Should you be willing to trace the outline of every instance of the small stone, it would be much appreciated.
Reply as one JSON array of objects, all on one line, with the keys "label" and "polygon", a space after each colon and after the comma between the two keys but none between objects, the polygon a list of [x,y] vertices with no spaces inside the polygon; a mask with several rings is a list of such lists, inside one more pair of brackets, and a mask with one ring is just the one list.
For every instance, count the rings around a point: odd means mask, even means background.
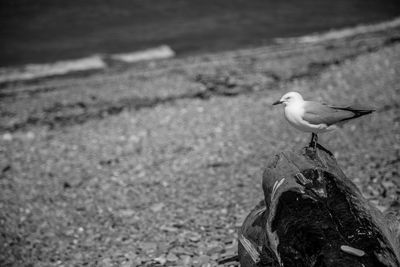
[{"label": "small stone", "polygon": [[212,246],[208,246],[206,253],[206,254],[210,256],[212,255],[221,253],[222,249],[223,250],[222,246],[218,245],[220,244],[216,244]]},{"label": "small stone", "polygon": [[382,182],[383,187],[387,189],[389,189],[395,187],[394,183],[391,181],[386,181]]},{"label": "small stone", "polygon": [[180,257],[182,262],[182,265],[185,266],[190,266],[192,262],[192,257],[187,255],[184,255]]},{"label": "small stone", "polygon": [[126,209],[122,210],[118,213],[123,217],[133,217],[131,216],[135,215],[136,211],[134,210],[129,209]]},{"label": "small stone", "polygon": [[165,205],[162,203],[156,203],[158,204],[153,204],[150,208],[153,212],[157,212],[161,211],[164,207]]},{"label": "small stone", "polygon": [[129,261],[127,261],[123,262],[120,266],[121,267],[131,267],[136,266],[138,265],[134,263]]},{"label": "small stone", "polygon": [[35,134],[33,132],[29,132],[27,133],[26,134],[26,138],[31,140],[35,138]]},{"label": "small stone", "polygon": [[72,229],[68,229],[70,230],[66,230],[65,233],[66,236],[73,236],[74,234],[74,230]]},{"label": "small stone", "polygon": [[178,230],[177,228],[166,225],[162,225],[160,228],[160,230],[167,232],[177,232]]},{"label": "small stone", "polygon": [[12,141],[13,137],[10,133],[5,133],[6,134],[3,134],[2,138],[4,139],[2,140],[8,141]]},{"label": "small stone", "polygon": [[156,251],[157,247],[157,244],[152,242],[145,242],[141,244],[141,249],[147,253],[151,253]]},{"label": "small stone", "polygon": [[198,257],[195,260],[195,266],[203,266],[207,264],[208,262],[209,264],[210,258],[210,257],[206,255],[202,255]]},{"label": "small stone", "polygon": [[216,254],[212,254],[210,257],[212,260],[217,261],[219,259],[220,255],[219,253],[214,253]]},{"label": "small stone", "polygon": [[162,256],[160,256],[156,258],[154,258],[154,261],[162,265],[164,265],[167,261],[167,260],[163,254]]},{"label": "small stone", "polygon": [[172,248],[170,252],[172,252],[177,255],[193,255],[192,252],[189,251],[184,248],[179,246],[180,247],[176,247]]},{"label": "small stone", "polygon": [[178,261],[179,258],[174,254],[172,253],[170,253],[168,254],[166,259],[168,260],[166,261],[174,262]]},{"label": "small stone", "polygon": [[169,243],[165,242],[158,242],[157,247],[157,251],[156,255],[161,254],[159,255],[164,254],[168,251],[169,247]]},{"label": "small stone", "polygon": [[190,232],[188,235],[188,239],[193,242],[196,242],[200,241],[201,237],[201,235],[197,233],[193,232]]},{"label": "small stone", "polygon": [[102,266],[109,267],[107,266],[112,266],[112,260],[110,258],[106,258],[102,260]]},{"label": "small stone", "polygon": [[139,142],[140,141],[140,137],[139,137],[135,135],[131,135],[129,138],[129,141],[135,143]]}]

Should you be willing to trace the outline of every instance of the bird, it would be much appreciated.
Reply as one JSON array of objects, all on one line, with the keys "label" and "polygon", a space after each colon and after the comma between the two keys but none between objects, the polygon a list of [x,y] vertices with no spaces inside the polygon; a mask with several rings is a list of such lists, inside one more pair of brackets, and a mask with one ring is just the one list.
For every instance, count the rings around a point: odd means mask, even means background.
[{"label": "bird", "polygon": [[312,101],[305,101],[300,93],[296,92],[288,92],[282,96],[279,100],[273,103],[273,105],[284,104],[284,115],[287,121],[295,128],[301,131],[312,133],[309,146],[315,149],[317,147],[331,154],[330,152],[318,143],[318,134],[334,130],[343,124],[351,120],[371,113],[375,111],[374,109],[369,109],[352,106],[334,106],[323,103]]}]

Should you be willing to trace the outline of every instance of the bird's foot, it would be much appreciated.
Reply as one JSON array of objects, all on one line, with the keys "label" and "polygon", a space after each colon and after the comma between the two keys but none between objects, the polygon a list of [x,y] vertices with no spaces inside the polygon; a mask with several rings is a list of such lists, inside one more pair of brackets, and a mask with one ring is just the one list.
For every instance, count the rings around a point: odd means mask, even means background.
[{"label": "bird's foot", "polygon": [[309,143],[309,147],[315,150],[316,149],[318,144],[316,142],[312,141]]},{"label": "bird's foot", "polygon": [[316,145],[317,148],[325,152],[331,156],[332,157],[334,156],[332,152],[331,152],[320,144],[318,142]]},{"label": "bird's foot", "polygon": [[318,135],[314,133],[312,133],[311,139],[309,145],[309,147],[313,149],[313,151],[317,152],[317,148],[327,153],[331,156],[333,156],[333,154],[327,149],[318,143]]}]

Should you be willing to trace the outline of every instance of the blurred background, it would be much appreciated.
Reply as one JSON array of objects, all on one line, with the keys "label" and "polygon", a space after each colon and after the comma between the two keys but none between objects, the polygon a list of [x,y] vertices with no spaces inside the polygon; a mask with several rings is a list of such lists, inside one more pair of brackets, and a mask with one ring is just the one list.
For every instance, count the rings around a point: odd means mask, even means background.
[{"label": "blurred background", "polygon": [[307,0],[287,0],[283,1],[271,0],[230,0],[176,0],[172,1],[154,0],[116,0],[112,1],[98,0],[65,1],[61,0],[3,0],[0,4],[0,66],[12,66],[30,63],[41,63],[83,57],[99,53],[112,53],[129,52],[165,44],[170,46],[179,55],[184,55],[215,51],[228,50],[245,47],[258,46],[270,43],[272,38],[304,35],[310,33],[391,19],[400,13],[400,4],[398,0],[341,0],[329,1]]}]

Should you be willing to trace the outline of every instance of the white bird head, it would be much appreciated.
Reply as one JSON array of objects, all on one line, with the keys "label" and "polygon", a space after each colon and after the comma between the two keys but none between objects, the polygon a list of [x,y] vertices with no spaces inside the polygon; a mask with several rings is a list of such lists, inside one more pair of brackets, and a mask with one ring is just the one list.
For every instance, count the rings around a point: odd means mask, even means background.
[{"label": "white bird head", "polygon": [[299,93],[295,92],[289,92],[285,94],[281,97],[281,99],[273,103],[273,105],[284,104],[285,106],[289,104],[290,103],[299,102],[303,101],[303,98]]}]

